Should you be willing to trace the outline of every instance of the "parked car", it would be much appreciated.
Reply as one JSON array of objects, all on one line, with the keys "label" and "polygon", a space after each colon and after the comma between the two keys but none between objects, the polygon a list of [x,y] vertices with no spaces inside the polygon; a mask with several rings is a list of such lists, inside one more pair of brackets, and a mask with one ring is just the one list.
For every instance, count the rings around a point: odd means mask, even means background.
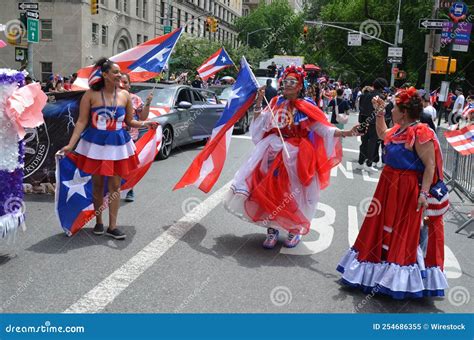
[{"label": "parked car", "polygon": [[[151,103],[149,119],[157,122],[163,127],[163,137],[162,146],[158,155],[158,159],[167,159],[170,155],[173,148],[199,141],[205,140],[210,136],[217,121],[220,117],[224,109],[224,105],[219,103],[211,104],[208,100],[213,96],[217,103],[217,98],[212,92],[194,88],[186,85],[172,85],[152,84],[140,85],[134,84],[134,89],[139,88],[143,88],[136,93],[143,101],[151,91],[155,92]],[[203,93],[208,96],[206,98]]]},{"label": "parked car", "polygon": [[[253,104],[246,113],[234,126],[234,131],[235,131],[241,134],[245,134],[249,129],[251,116],[251,112],[253,112]],[[232,86],[227,86],[221,93],[218,97],[219,101],[223,104],[226,105],[232,90]]]}]

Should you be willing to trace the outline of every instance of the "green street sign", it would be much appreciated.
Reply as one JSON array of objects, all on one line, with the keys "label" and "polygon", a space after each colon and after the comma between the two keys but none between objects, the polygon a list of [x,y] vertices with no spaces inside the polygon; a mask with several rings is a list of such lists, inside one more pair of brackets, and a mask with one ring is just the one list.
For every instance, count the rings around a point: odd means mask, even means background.
[{"label": "green street sign", "polygon": [[39,41],[39,19],[27,18],[27,41],[30,43],[38,43]]},{"label": "green street sign", "polygon": [[164,26],[164,34],[167,34],[171,32],[172,31],[172,27],[170,26],[166,26],[168,25]]}]

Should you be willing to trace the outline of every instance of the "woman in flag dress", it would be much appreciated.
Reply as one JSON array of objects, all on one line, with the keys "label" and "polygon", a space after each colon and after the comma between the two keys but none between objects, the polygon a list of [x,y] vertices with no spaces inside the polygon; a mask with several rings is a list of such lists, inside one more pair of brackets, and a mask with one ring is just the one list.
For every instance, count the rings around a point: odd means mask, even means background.
[{"label": "woman in flag dress", "polygon": [[311,100],[303,97],[303,84],[305,73],[302,68],[293,66],[286,69],[282,77],[283,87],[283,95],[274,97],[262,112],[262,103],[265,87],[260,88],[256,101],[254,118],[250,130],[255,147],[251,155],[235,175],[232,186],[224,200],[225,207],[236,216],[260,226],[267,228],[267,236],[263,244],[264,248],[270,249],[275,247],[280,231],[288,232],[288,236],[283,245],[287,247],[295,247],[304,235],[309,232],[311,221],[315,215],[320,191],[328,186],[331,168],[341,162],[342,150],[339,137],[354,136],[360,135],[356,126],[351,130],[340,130],[330,124],[325,115]]},{"label": "woman in flag dress", "polygon": [[147,127],[156,128],[157,122],[139,121],[133,119],[134,112],[132,102],[128,92],[119,88],[121,77],[120,67],[108,59],[102,58],[96,63],[89,79],[89,85],[90,89],[86,91],[81,100],[79,117],[69,143],[61,149],[62,153],[69,152],[75,149],[78,168],[87,173],[92,174],[94,208],[96,216],[96,224],[93,231],[97,236],[105,233],[102,215],[104,207],[104,189],[106,176],[109,196],[109,225],[106,234],[116,239],[123,239],[127,236],[117,228],[117,218],[120,201],[120,191],[121,179],[138,166],[138,159],[135,153],[135,146],[129,134],[125,129],[125,125],[134,128]]},{"label": "woman in flag dress", "polygon": [[[342,275],[342,283],[350,286],[359,287],[367,293],[380,293],[387,294],[396,299],[429,296],[443,296],[448,285],[443,271],[444,257],[444,246],[443,215],[448,208],[447,195],[439,201],[433,198],[429,188],[443,178],[441,149],[435,134],[428,126],[418,121],[423,109],[422,100],[413,87],[396,94],[392,117],[395,125],[388,130],[384,118],[385,111],[383,100],[377,97],[372,100],[376,111],[376,127],[379,138],[383,139],[385,144],[384,152],[385,164],[372,201],[355,243],[342,258],[337,269]],[[428,244],[425,255],[419,245],[423,209],[428,221]]]}]

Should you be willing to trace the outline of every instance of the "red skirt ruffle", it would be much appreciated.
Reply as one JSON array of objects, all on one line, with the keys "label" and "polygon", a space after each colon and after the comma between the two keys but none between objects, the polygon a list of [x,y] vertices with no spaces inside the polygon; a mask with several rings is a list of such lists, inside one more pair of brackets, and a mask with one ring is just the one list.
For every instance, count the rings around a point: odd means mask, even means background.
[{"label": "red skirt ruffle", "polygon": [[139,165],[139,161],[137,155],[135,154],[126,159],[118,160],[100,160],[92,159],[80,154],[76,154],[78,168],[85,172],[93,175],[110,176],[118,176],[122,178],[126,177],[131,171],[136,169]]}]

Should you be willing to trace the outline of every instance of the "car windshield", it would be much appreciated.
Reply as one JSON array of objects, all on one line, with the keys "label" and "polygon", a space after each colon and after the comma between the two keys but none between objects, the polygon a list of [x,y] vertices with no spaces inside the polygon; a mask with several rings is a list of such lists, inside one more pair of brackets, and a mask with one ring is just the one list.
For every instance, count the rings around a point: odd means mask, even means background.
[{"label": "car windshield", "polygon": [[227,87],[227,89],[226,87],[218,97],[220,99],[222,99],[227,100],[229,97],[231,93],[232,89],[232,87]]},{"label": "car windshield", "polygon": [[[172,105],[172,101],[173,101],[176,90],[173,88],[157,88],[154,90],[154,94],[153,99],[151,103],[151,106],[164,106],[171,107]],[[152,89],[145,89],[147,90],[142,90],[136,93],[137,97],[138,96],[145,102],[146,99],[148,95]]]},{"label": "car windshield", "polygon": [[267,79],[271,79],[272,81],[272,87],[276,89],[278,89],[278,85],[277,80],[276,78],[258,77],[256,78],[259,85],[259,86],[263,86],[267,84],[266,83]]}]

